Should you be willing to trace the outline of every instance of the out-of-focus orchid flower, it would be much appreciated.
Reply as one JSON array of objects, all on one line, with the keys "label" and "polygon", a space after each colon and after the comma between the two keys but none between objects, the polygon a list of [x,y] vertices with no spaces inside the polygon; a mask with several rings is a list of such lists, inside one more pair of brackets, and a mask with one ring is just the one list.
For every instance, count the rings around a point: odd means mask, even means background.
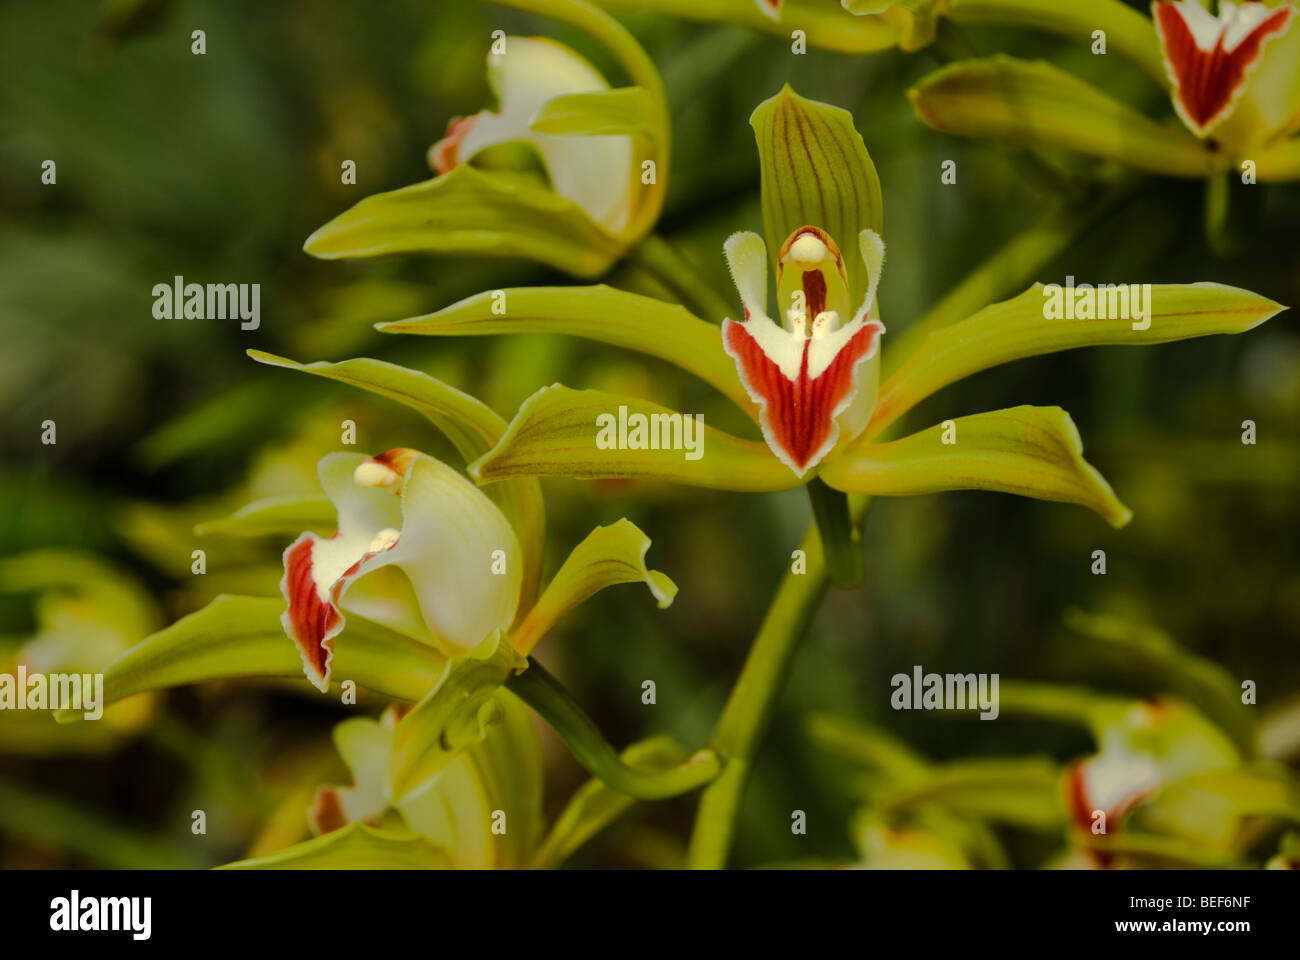
[{"label": "out-of-focus orchid flower", "polygon": [[[553,331],[595,339],[663,358],[709,382],[753,419],[766,442],[756,443],[701,424],[699,447],[688,455],[671,438],[694,418],[635,398],[553,385],[527,399],[498,444],[468,467],[480,483],[528,476],[619,477],[670,480],[703,487],[750,491],[787,489],[816,480],[842,493],[896,496],[960,489],[987,489],[1086,505],[1118,527],[1131,515],[1096,470],[1083,459],[1079,434],[1060,408],[1019,407],[950,420],[916,434],[884,443],[883,435],[905,412],[936,391],[970,374],[1015,359],[1094,344],[1147,344],[1249,329],[1282,309],[1264,297],[1212,283],[1150,286],[1150,325],[1112,316],[1046,323],[1042,285],[949,327],[900,341],[882,379],[877,295],[884,255],[881,190],[875,168],[848,112],[798,96],[788,88],[758,107],[751,118],[760,157],[763,219],[768,244],[751,232],[736,233],[723,246],[744,307],[743,319],[727,320],[721,330],[674,305],[605,287],[523,288],[503,291],[512,305],[509,317],[493,311],[491,293],[469,298],[434,314],[379,325],[385,332],[448,336]],[[633,422],[669,427],[666,442],[638,441]],[[613,418],[626,427],[616,443],[600,442],[599,425]],[[778,306],[768,317],[767,257],[776,269]]]},{"label": "out-of-focus orchid flower", "polygon": [[[656,68],[629,32],[607,15],[582,0],[502,0],[512,5],[554,16],[588,31],[611,52],[632,83],[616,88],[576,51],[551,39],[498,35],[487,56],[488,82],[498,102],[495,109],[451,120],[445,136],[428,151],[435,179],[367,198],[314,232],[303,247],[309,254],[327,259],[411,252],[528,258],[582,278],[600,275],[648,236],[662,207],[668,172],[669,126],[665,95]],[[500,155],[490,167],[474,163],[489,147],[520,143],[535,154],[547,176],[542,183],[529,162],[517,169],[503,168]]]},{"label": "out-of-focus orchid flower", "polygon": [[552,102],[571,95],[609,92],[609,84],[589,63],[566,46],[546,38],[509,37],[502,41],[507,52],[488,55],[488,79],[500,109],[451,120],[446,136],[429,149],[429,164],[438,175],[469,162],[483,149],[503,143],[522,142],[532,146],[541,157],[556,194],[573,201],[614,236],[626,227],[641,193],[633,163],[633,141],[631,135],[559,135],[536,131],[534,122]]},{"label": "out-of-focus orchid flower", "polygon": [[[918,15],[1049,28],[1089,44],[1094,53],[1113,51],[1133,61],[1170,92],[1172,106],[1186,131],[1156,122],[1137,109],[1050,64],[999,56],[958,61],[927,77],[909,93],[920,119],[937,130],[1025,147],[1062,148],[1157,174],[1179,177],[1208,177],[1238,170],[1246,183],[1300,179],[1300,56],[1300,14],[1293,0],[1221,0],[1214,15],[1198,0],[1159,0],[1151,4],[1151,20],[1112,0],[1080,6],[1024,0],[948,0],[941,4],[898,2],[869,4],[908,18],[919,31]],[[932,24],[917,40],[921,44],[933,36]]]}]

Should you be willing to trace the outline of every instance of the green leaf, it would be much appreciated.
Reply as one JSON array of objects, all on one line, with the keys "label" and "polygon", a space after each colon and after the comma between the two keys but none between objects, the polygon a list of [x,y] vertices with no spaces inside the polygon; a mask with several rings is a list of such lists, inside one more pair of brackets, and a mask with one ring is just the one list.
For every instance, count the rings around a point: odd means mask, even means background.
[{"label": "green leaf", "polygon": [[577,276],[593,277],[605,272],[624,251],[624,244],[597,225],[577,205],[546,188],[527,181],[462,165],[439,177],[390,192],[371,195],[314,232],[303,245],[306,252],[321,259],[351,258],[415,252],[437,254],[518,257],[536,261]]},{"label": "green leaf", "polygon": [[[248,355],[260,363],[319,376],[370,391],[416,410],[447,436],[467,463],[481,456],[498,443],[506,428],[505,420],[476,398],[421,372],[379,360],[359,358],[333,363],[323,361],[303,364],[259,350],[248,350]],[[524,552],[520,608],[527,609],[535,598],[539,583],[545,532],[545,508],[539,482],[521,477],[490,491],[488,495],[499,505],[514,528]]]},{"label": "green leaf", "polygon": [[[301,656],[281,625],[280,616],[285,607],[284,599],[225,595],[130,648],[108,667],[103,678],[105,706],[141,692],[234,677],[302,677]],[[419,700],[444,670],[446,659],[434,648],[349,611],[345,631],[338,639],[332,670],[337,682],[353,680],[358,686],[400,699]],[[81,717],[79,712],[63,711],[57,716],[61,723]]]},{"label": "green leaf", "polygon": [[791,233],[808,224],[826,230],[840,248],[852,295],[862,297],[868,289],[867,271],[860,248],[860,234],[865,228],[883,234],[883,201],[878,175],[849,111],[800,97],[787,85],[774,97],[760,104],[751,117],[760,159],[762,207],[768,251],[775,267],[781,246]]},{"label": "green leaf", "polygon": [[420,702],[398,723],[388,775],[389,793],[395,803],[401,803],[428,786],[447,765],[466,750],[481,742],[486,735],[488,724],[498,718],[499,708],[494,697],[511,674],[526,668],[527,664],[498,629],[471,652],[452,657],[446,663],[441,675]]},{"label": "green leaf", "polygon": [[531,120],[530,127],[535,132],[553,135],[643,135],[649,132],[654,112],[652,97],[642,87],[627,87],[561,96],[544,103]]},{"label": "green leaf", "polygon": [[589,772],[615,790],[641,799],[662,799],[694,790],[715,779],[721,768],[718,756],[711,748],[701,749],[678,765],[668,769],[649,771],[628,765],[608,742],[594,722],[582,709],[564,687],[535,660],[530,658],[528,669],[510,679],[510,689],[542,717],[564,741],[580,764]]},{"label": "green leaf", "polygon": [[[554,476],[586,479],[620,477],[667,481],[708,488],[747,491],[787,490],[800,484],[799,478],[761,443],[743,440],[713,428],[692,423],[692,442],[698,444],[699,459],[689,460],[684,449],[600,449],[596,437],[611,422],[616,427],[622,410],[629,425],[639,416],[667,431],[671,422],[683,425],[682,443],[686,416],[647,401],[591,390],[578,391],[559,385],[543,388],[524,402],[498,446],[470,466],[468,471],[482,483],[519,476]],[[613,421],[597,420],[607,416]]]},{"label": "green leaf", "polygon": [[196,535],[219,535],[237,537],[254,537],[277,534],[296,534],[305,531],[313,531],[326,535],[337,527],[337,514],[333,505],[325,496],[307,497],[284,496],[263,498],[241,508],[228,516],[196,525],[194,531]]},{"label": "green leaf", "polygon": [[[824,465],[820,476],[828,484],[846,492],[884,496],[905,496],[963,489],[999,491],[1037,499],[1075,503],[1093,510],[1117,528],[1131,520],[1131,511],[1119,501],[1101,474],[1083,459],[1081,438],[1070,416],[1059,407],[1021,406],[957,419],[889,443],[858,445]],[[955,442],[943,443],[946,433]]]},{"label": "green leaf", "polygon": [[[633,806],[636,798],[613,789],[598,778],[594,778],[575,791],[534,857],[533,864],[534,869],[552,869],[562,864],[580,847]],[[624,764],[649,773],[659,773],[680,765],[687,759],[686,751],[667,735],[660,735],[629,746],[619,755]]]},{"label": "green leaf", "polygon": [[575,336],[606,343],[666,360],[709,383],[751,416],[754,406],[740,384],[734,362],[725,352],[718,327],[696,317],[679,305],[601,285],[586,287],[536,287],[489,291],[465,299],[432,314],[377,325],[385,333],[404,333],[437,336],[467,336],[528,333]]},{"label": "green leaf", "polygon": [[1062,148],[1162,175],[1200,178],[1215,172],[1228,162],[1224,156],[1212,153],[1184,129],[1158,124],[1131,107],[1045,61],[1025,61],[1002,55],[956,62],[928,76],[908,92],[920,120],[938,131],[967,137],[992,139],[1016,147]]},{"label": "green leaf", "polygon": [[453,865],[446,852],[421,836],[376,829],[357,823],[292,846],[269,856],[233,862],[217,869],[234,870],[267,870],[344,869],[357,870],[400,869],[448,869]]},{"label": "green leaf", "polygon": [[[1086,346],[1103,345],[1150,345],[1214,334],[1238,333],[1254,328],[1285,308],[1258,294],[1217,283],[1151,284],[1149,297],[1143,295],[1143,306],[1151,311],[1147,329],[1134,329],[1134,321],[1125,319],[1048,319],[1046,313],[1051,290],[1038,283],[1013,299],[986,307],[971,317],[923,336],[918,342],[906,338],[898,351],[886,351],[886,370],[895,355],[900,359],[881,387],[878,403],[864,438],[869,441],[922,400],[950,384],[978,372],[1014,360]],[[1121,312],[1110,307],[1109,292],[1105,298],[1107,315]]]},{"label": "green leaf", "polygon": [[610,525],[596,528],[572,550],[534,607],[514,633],[513,644],[521,654],[527,655],[561,618],[588,598],[603,589],[617,584],[644,582],[662,610],[671,604],[677,592],[677,585],[664,574],[646,567],[645,556],[651,545],[651,539],[625,517]]}]

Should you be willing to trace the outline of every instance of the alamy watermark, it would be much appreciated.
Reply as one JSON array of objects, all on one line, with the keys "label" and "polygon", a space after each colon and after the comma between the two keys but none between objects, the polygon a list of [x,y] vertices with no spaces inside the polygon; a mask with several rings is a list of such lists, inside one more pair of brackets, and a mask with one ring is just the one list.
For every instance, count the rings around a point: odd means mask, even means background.
[{"label": "alamy watermark", "polygon": [[0,710],[59,710],[82,711],[84,719],[97,721],[103,714],[103,674],[59,674],[28,673],[25,665],[19,664],[15,674],[0,673]]},{"label": "alamy watermark", "polygon": [[651,414],[629,413],[626,405],[620,405],[617,414],[604,413],[597,415],[595,423],[597,428],[596,445],[600,450],[682,450],[687,461],[697,461],[702,458],[704,437],[703,414],[659,413]]},{"label": "alamy watermark", "polygon": [[61,932],[96,931],[130,931],[134,940],[148,940],[151,935],[151,897],[82,897],[75,888],[68,897],[58,897],[51,900],[50,930]]},{"label": "alamy watermark", "polygon": [[894,691],[889,701],[894,710],[954,710],[979,709],[982,721],[996,719],[999,714],[999,674],[950,674],[924,673],[921,666],[915,665],[911,675],[899,672],[890,679]]},{"label": "alamy watermark", "polygon": [[152,315],[157,319],[241,319],[241,330],[257,330],[260,324],[260,283],[211,283],[205,284],[185,283],[182,275],[176,275],[171,283],[157,283],[152,290],[154,301]]},{"label": "alamy watermark", "polygon": [[1111,319],[1130,320],[1134,331],[1148,330],[1151,323],[1151,284],[1075,284],[1075,277],[1067,276],[1066,285],[1050,284],[1043,287],[1043,317],[1049,320],[1095,319],[1102,320]]}]

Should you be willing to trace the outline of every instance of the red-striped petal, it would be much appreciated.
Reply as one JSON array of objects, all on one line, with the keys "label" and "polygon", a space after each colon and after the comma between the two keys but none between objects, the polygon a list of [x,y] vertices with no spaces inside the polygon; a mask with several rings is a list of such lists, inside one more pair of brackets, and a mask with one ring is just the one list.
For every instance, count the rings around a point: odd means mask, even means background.
[{"label": "red-striped petal", "polygon": [[744,324],[727,319],[722,326],[724,347],[735,360],[741,381],[748,393],[760,407],[760,424],[769,445],[780,459],[801,476],[818,463],[834,446],[839,434],[836,418],[849,406],[855,387],[855,375],[859,364],[874,353],[884,326],[873,320],[864,320],[859,330],[849,337],[823,371],[814,377],[809,377],[809,355],[813,341],[805,338],[797,372],[793,379],[787,376],[751,335]]},{"label": "red-striped petal", "polygon": [[[1207,50],[1205,43],[1199,44],[1180,3],[1163,0],[1153,5],[1157,31],[1162,45],[1167,68],[1174,85],[1175,104],[1181,117],[1198,135],[1204,135],[1228,113],[1242,91],[1249,73],[1259,60],[1265,40],[1282,32],[1290,22],[1293,10],[1289,6],[1281,7],[1263,19],[1229,50],[1224,43],[1228,34],[1227,23],[1221,23],[1217,37]],[[1256,7],[1256,2],[1242,4],[1242,9]]]}]

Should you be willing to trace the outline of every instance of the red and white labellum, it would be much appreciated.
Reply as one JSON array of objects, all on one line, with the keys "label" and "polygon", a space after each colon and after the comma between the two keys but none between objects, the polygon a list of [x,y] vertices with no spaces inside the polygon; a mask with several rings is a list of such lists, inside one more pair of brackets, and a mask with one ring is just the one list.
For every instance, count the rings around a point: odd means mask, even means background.
[{"label": "red and white labellum", "polygon": [[854,407],[868,407],[874,403],[874,389],[866,390],[861,373],[864,363],[876,355],[883,326],[872,314],[884,247],[875,233],[865,230],[860,238],[871,284],[854,318],[845,324],[850,296],[841,254],[833,239],[818,227],[806,226],[791,234],[779,254],[778,292],[783,306],[783,325],[776,324],[766,313],[766,249],[761,238],[751,232],[733,235],[723,247],[746,312],[744,322],[723,321],[723,346],[734,360],[743,386],[760,409],[760,425],[770,449],[799,476],[803,476],[829,453],[841,436],[842,428],[852,437],[865,426],[866,416]]},{"label": "red and white labellum", "polygon": [[[328,539],[307,531],[285,549],[281,590],[287,605],[280,620],[299,650],[307,678],[323,692],[328,688],[335,641],[346,625],[341,603],[356,580],[385,566],[395,565],[413,587],[422,632],[451,653],[471,648],[494,630],[510,626],[518,600],[521,568],[519,543],[505,518],[485,495],[452,469],[414,450],[396,449],[373,459],[354,454],[333,454],[323,458],[318,468],[323,490],[338,511],[338,530]],[[505,573],[492,574],[493,558],[497,557]]]},{"label": "red and white labellum", "polygon": [[1197,0],[1164,0],[1153,4],[1153,12],[1167,70],[1174,87],[1173,96],[1175,108],[1188,127],[1199,136],[1206,136],[1232,112],[1260,61],[1266,44],[1289,29],[1296,14],[1290,4],[1274,7],[1252,0],[1238,4],[1224,0],[1219,4],[1219,17],[1212,16]]},{"label": "red and white labellum", "polygon": [[774,20],[779,20],[783,6],[784,0],[755,0],[760,12]]}]

